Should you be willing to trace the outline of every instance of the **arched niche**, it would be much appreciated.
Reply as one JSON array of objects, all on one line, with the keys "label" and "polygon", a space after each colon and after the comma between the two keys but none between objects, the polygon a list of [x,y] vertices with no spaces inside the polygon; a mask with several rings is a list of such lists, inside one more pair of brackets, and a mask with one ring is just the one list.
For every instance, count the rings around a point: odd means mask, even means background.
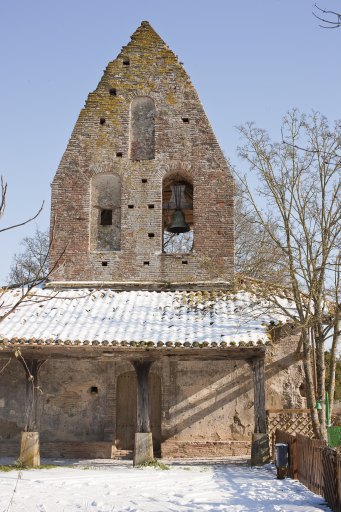
[{"label": "arched niche", "polygon": [[91,208],[90,231],[90,251],[120,251],[121,227],[121,185],[119,176],[112,174],[97,174],[92,178],[91,185]]},{"label": "arched niche", "polygon": [[130,108],[130,159],[135,160],[149,160],[155,158],[155,107],[154,102],[151,98],[141,96],[133,99]]},{"label": "arched niche", "polygon": [[[163,224],[163,252],[168,253],[179,253],[184,254],[192,252],[194,243],[194,227],[193,204],[193,185],[189,180],[180,174],[177,173],[165,178],[163,182],[162,198]],[[181,212],[180,217],[186,226],[187,231],[182,233],[174,233],[170,231],[175,222],[179,219],[179,213],[179,209]]]}]

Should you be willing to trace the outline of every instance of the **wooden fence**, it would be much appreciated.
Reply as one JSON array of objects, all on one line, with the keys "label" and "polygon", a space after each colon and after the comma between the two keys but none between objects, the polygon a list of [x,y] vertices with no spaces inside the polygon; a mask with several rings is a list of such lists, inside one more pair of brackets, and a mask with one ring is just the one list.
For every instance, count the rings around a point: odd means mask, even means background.
[{"label": "wooden fence", "polygon": [[300,434],[293,435],[281,430],[276,430],[275,437],[275,441],[288,444],[289,456],[288,476],[297,479],[313,492],[324,497],[331,509],[335,512],[341,512],[341,454],[335,450],[328,447],[326,442],[321,440],[311,439]]}]

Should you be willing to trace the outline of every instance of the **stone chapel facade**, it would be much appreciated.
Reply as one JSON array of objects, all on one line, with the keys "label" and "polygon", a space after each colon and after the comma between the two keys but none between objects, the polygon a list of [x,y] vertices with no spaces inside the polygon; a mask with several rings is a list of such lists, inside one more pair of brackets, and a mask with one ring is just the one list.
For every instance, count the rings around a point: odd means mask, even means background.
[{"label": "stone chapel facade", "polygon": [[[44,289],[32,294],[24,307],[18,308],[0,324],[0,362],[12,358],[0,379],[0,454],[17,455],[19,434],[25,427],[27,405],[25,373],[13,354],[17,346],[36,370],[35,385],[42,391],[35,403],[33,424],[40,434],[42,455],[72,457],[119,457],[133,450],[135,432],[152,431],[155,454],[171,457],[204,457],[246,455],[257,446],[257,435],[267,439],[266,409],[305,408],[301,354],[296,351],[297,336],[290,326],[272,327],[282,319],[254,309],[251,294],[233,288],[234,268],[233,178],[192,83],[177,58],[147,22],[143,21],[116,59],[109,63],[95,91],[90,94],[80,114],[52,184],[50,278]],[[140,391],[148,394],[143,422],[140,417]],[[21,290],[10,290],[3,301],[9,306]],[[181,224],[186,240],[176,235],[176,222]],[[170,250],[168,245],[180,239],[180,243]]]}]

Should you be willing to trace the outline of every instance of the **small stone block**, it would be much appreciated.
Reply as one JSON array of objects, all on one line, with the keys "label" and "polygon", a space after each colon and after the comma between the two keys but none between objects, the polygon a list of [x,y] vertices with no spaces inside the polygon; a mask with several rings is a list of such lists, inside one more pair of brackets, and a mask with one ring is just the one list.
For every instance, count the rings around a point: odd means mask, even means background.
[{"label": "small stone block", "polygon": [[135,433],[135,441],[133,461],[133,465],[136,466],[152,461],[154,457],[153,454],[153,450],[152,433]]},{"label": "small stone block", "polygon": [[269,440],[268,434],[262,433],[252,433],[251,456],[251,465],[254,466],[262,465],[269,462],[270,459]]},{"label": "small stone block", "polygon": [[40,453],[39,436],[39,432],[21,432],[21,440],[19,460],[20,464],[32,467],[36,467],[40,465]]}]

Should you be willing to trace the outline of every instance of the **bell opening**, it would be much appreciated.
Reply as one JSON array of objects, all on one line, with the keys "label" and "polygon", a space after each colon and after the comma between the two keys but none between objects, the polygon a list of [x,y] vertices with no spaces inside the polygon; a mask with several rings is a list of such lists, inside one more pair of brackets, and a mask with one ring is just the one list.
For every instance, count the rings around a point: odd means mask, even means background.
[{"label": "bell opening", "polygon": [[193,185],[188,181],[179,173],[175,173],[164,180],[163,185],[162,203],[163,217],[163,252],[168,253],[179,253],[183,254],[192,252],[194,240],[193,223]]}]

